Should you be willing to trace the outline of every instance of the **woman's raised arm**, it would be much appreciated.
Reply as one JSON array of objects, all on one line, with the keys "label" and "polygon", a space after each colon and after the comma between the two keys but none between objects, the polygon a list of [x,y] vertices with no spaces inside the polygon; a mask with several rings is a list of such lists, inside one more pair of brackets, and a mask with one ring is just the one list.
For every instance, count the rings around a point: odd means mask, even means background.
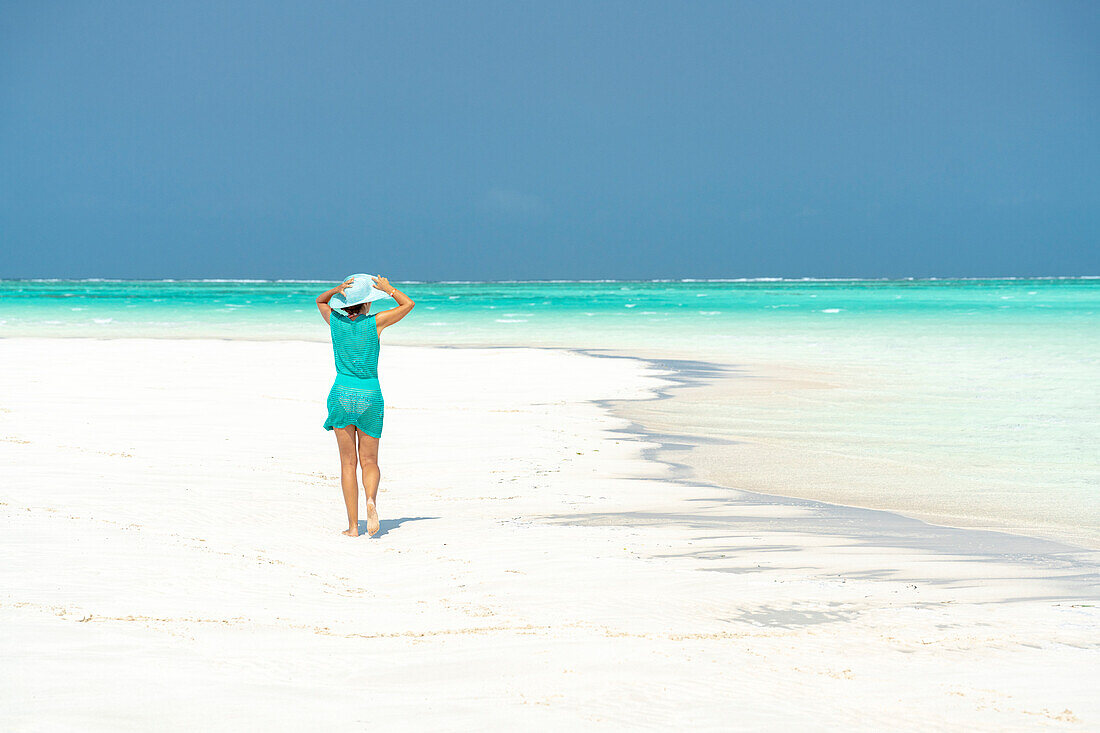
[{"label": "woman's raised arm", "polygon": [[391,297],[398,303],[397,307],[377,313],[375,317],[376,327],[379,332],[386,327],[399,321],[412,310],[415,304],[413,300],[390,284],[387,278],[383,277],[373,278],[375,286]]},{"label": "woman's raised arm", "polygon": [[355,278],[349,278],[347,281],[323,293],[317,297],[315,302],[323,317],[326,323],[329,322],[332,309],[329,304],[329,300],[337,293],[343,293],[353,282]]}]

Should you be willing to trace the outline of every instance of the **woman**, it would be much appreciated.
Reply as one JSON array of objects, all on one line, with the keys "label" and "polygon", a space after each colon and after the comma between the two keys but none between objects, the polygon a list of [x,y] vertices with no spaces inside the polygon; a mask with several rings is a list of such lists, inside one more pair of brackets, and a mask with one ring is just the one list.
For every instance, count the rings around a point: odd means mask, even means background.
[{"label": "woman", "polygon": [[[341,483],[350,527],[342,533],[352,537],[358,537],[358,490],[356,466],[362,467],[362,481],[366,498],[368,535],[374,535],[380,527],[375,504],[380,475],[377,463],[378,447],[382,429],[384,405],[377,376],[377,364],[380,332],[406,316],[414,306],[413,300],[392,286],[385,277],[357,275],[317,297],[316,303],[325,321],[329,323],[337,374],[327,400],[328,414],[324,427],[335,432],[341,460]],[[393,298],[399,306],[369,315],[370,302],[386,296]],[[335,305],[329,302],[335,297]]]}]

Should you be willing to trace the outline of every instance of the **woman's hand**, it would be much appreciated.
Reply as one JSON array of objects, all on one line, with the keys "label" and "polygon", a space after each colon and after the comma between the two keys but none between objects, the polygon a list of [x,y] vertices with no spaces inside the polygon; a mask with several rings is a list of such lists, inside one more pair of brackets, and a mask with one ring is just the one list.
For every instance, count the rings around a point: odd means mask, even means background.
[{"label": "woman's hand", "polygon": [[349,287],[351,286],[354,281],[354,278],[350,278],[341,284],[342,285],[337,286],[336,291],[341,294]]},{"label": "woman's hand", "polygon": [[388,279],[382,276],[372,277],[372,279],[376,288],[392,296],[393,292],[396,289],[389,283]]},{"label": "woman's hand", "polygon": [[387,278],[381,276],[373,278],[375,286],[397,302],[397,307],[376,314],[375,321],[379,334],[385,328],[400,320],[411,311],[415,304],[412,299],[390,284]]}]

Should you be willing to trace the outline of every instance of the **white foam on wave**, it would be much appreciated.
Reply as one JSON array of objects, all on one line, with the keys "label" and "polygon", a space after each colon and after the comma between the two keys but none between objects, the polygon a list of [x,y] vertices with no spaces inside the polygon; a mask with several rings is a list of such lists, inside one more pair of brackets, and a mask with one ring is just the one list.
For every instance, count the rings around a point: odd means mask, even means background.
[{"label": "white foam on wave", "polygon": [[837,313],[841,312],[842,309],[836,308],[831,308],[827,309],[824,309],[820,312],[827,313]]},{"label": "white foam on wave", "polygon": [[92,320],[98,324],[105,324],[114,322],[114,318],[97,318]]}]

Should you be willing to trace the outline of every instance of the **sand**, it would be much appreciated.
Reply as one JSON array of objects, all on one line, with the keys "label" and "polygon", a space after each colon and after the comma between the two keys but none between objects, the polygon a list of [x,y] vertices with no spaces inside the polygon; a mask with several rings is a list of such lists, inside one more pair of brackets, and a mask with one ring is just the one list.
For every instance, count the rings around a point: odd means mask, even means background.
[{"label": "sand", "polygon": [[4,730],[302,730],[341,726],[444,730],[526,729],[877,730],[1095,730],[1100,728],[1100,563],[1095,552],[1009,534],[938,527],[892,514],[717,488],[693,481],[672,465],[649,459],[659,441],[608,409],[607,401],[654,399],[673,375],[641,360],[604,358],[561,350],[384,347],[380,369],[388,407],[380,454],[382,531],[375,537],[345,538],[335,439],[321,427],[333,367],[327,343],[196,340],[5,339],[0,344],[0,725]]}]

